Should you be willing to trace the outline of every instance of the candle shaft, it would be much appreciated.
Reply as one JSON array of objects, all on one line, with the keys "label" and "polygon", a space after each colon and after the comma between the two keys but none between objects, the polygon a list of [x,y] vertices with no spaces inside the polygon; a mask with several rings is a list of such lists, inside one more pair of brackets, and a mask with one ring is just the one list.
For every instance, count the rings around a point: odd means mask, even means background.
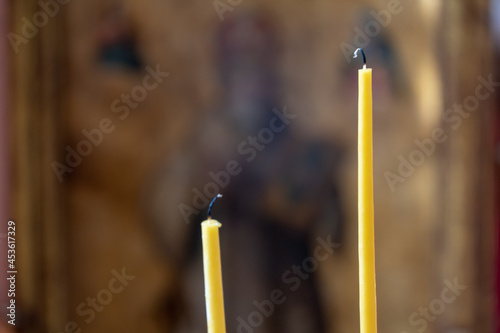
[{"label": "candle shaft", "polygon": [[203,255],[204,270],[207,323],[208,333],[226,333],[225,322],[221,268],[219,234],[219,229],[221,225],[217,220],[209,219],[201,223],[202,233]]},{"label": "candle shaft", "polygon": [[375,265],[374,226],[373,181],[373,154],[372,131],[372,70],[370,68],[359,70],[358,131],[358,232],[359,278],[360,316],[360,333],[377,333],[377,328],[376,294]]}]

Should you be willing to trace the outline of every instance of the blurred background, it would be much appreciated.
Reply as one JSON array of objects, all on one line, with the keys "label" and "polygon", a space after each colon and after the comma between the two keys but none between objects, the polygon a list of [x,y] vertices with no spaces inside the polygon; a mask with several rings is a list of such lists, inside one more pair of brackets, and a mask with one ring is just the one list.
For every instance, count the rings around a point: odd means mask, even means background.
[{"label": "blurred background", "polygon": [[[363,62],[351,56],[356,47],[363,47],[373,72],[374,172],[378,322],[379,332],[499,332],[499,256],[500,74],[496,65],[500,48],[500,0],[441,1],[433,0],[346,1],[176,0],[157,1],[0,0],[0,128],[0,272],[1,332],[206,332],[200,224],[206,217],[207,203],[219,192],[225,195],[214,205],[213,216],[224,225],[220,230],[227,332],[336,332],[359,332],[357,236],[357,73]],[[16,326],[8,324],[7,241],[7,222],[16,222]]]}]

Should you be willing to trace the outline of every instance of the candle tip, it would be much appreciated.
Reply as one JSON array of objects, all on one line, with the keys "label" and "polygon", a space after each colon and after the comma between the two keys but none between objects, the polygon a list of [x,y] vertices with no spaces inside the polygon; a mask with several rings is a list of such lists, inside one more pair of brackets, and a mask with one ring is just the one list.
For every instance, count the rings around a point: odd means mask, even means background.
[{"label": "candle tip", "polygon": [[223,195],[219,193],[219,195],[218,193],[216,197],[214,197],[214,198],[209,205],[209,207],[207,213],[207,219],[210,220],[211,218],[211,213],[212,207],[217,198],[221,198],[222,196]]},{"label": "candle tip", "polygon": [[363,60],[363,69],[366,69],[366,57],[364,51],[363,52],[362,48],[357,48],[354,53],[353,58],[357,58],[358,57],[358,53],[360,52],[362,56]]}]

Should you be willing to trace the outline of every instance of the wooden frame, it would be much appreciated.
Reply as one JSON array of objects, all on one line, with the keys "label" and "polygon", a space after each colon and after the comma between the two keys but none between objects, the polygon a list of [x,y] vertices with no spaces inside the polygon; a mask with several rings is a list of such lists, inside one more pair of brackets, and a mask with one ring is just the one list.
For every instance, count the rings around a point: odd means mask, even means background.
[{"label": "wooden frame", "polygon": [[[18,310],[19,326],[24,332],[59,331],[61,323],[67,322],[67,277],[66,264],[67,258],[65,242],[66,226],[64,222],[64,184],[60,184],[54,174],[50,163],[56,159],[58,143],[62,138],[61,119],[64,115],[66,73],[65,48],[66,35],[64,10],[60,10],[48,23],[38,29],[38,34],[30,39],[27,43],[20,45],[18,53],[12,52],[12,99],[13,109],[12,118],[13,124],[12,131],[14,175],[12,182],[14,191],[13,202],[13,211],[18,227],[18,254],[19,272],[18,279],[19,291],[17,299],[20,306]],[[11,1],[11,31],[19,33],[23,27],[22,17],[31,18],[40,9],[36,1],[20,2]]]}]

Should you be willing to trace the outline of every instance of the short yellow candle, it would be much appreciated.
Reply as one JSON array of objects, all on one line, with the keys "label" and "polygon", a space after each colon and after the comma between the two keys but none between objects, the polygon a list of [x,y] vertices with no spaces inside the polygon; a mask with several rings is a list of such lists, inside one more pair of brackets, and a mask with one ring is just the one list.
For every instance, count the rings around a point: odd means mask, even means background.
[{"label": "short yellow candle", "polygon": [[222,195],[218,195],[210,204],[208,216],[207,220],[201,223],[202,232],[203,258],[205,286],[205,292],[208,333],[226,333],[225,321],[221,267],[219,236],[219,229],[222,225],[217,221],[210,218],[210,210],[216,198]]},{"label": "short yellow candle", "polygon": [[[358,123],[358,235],[359,271],[360,333],[377,333],[376,293],[375,264],[374,229],[373,179],[373,155],[372,132],[372,68],[366,68],[366,61],[363,53],[364,67],[359,72]],[[356,53],[362,50],[358,49]]]}]

